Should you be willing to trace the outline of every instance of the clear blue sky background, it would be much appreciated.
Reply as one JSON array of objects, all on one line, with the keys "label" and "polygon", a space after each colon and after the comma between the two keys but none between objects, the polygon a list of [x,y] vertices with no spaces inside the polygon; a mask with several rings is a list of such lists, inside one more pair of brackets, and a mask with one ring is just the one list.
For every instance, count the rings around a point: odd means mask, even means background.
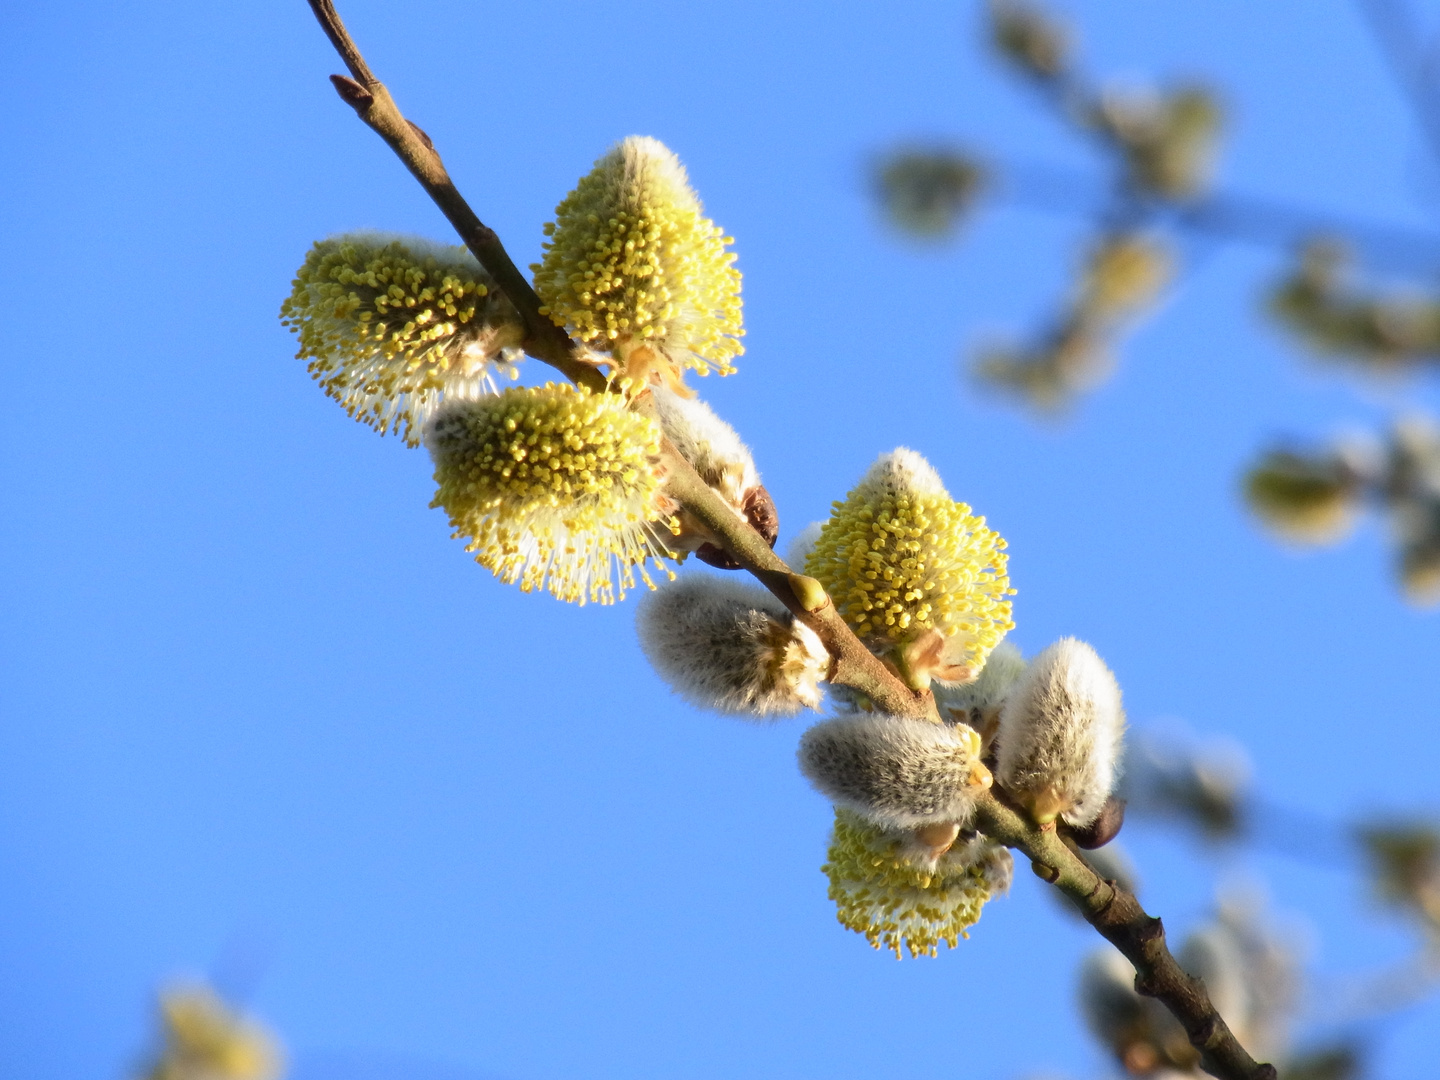
[{"label": "clear blue sky background", "polygon": [[[445,223],[386,148],[338,100],[324,77],[341,68],[301,0],[219,4],[5,4],[0,289],[7,331],[0,601],[0,1074],[22,1080],[118,1078],[149,1038],[152,988],[177,972],[215,971],[285,1035],[297,1080],[989,1076],[1100,1071],[1072,1007],[1074,963],[1097,942],[1024,875],[956,953],[899,964],[836,925],[820,871],[830,814],[792,765],[801,720],[760,729],[682,707],[646,668],[632,639],[632,605],[580,610],[501,586],[472,564],[429,503],[428,459],[351,422],[312,385],[275,313],[311,240],[361,226],[447,236]],[[526,265],[554,204],[614,139],[656,135],[682,155],[713,217],[737,238],[749,333],[740,375],[702,389],[751,441],[789,536],[841,497],[877,452],[910,444],[1011,541],[1018,643],[1029,652],[1066,633],[1090,639],[1118,672],[1137,725],[1169,716],[1245,742],[1271,799],[1328,816],[1439,805],[1435,617],[1410,610],[1393,593],[1380,529],[1311,557],[1287,555],[1251,527],[1235,497],[1237,470],[1272,435],[1378,423],[1404,404],[1436,400],[1432,385],[1375,390],[1311,367],[1256,314],[1256,286],[1281,270],[1278,254],[1216,252],[1134,342],[1117,377],[1057,429],[975,396],[956,377],[961,342],[1037,315],[1059,290],[1079,233],[1074,223],[997,208],[958,245],[918,250],[886,233],[865,190],[869,155],[908,138],[955,139],[1083,168],[1089,162],[978,47],[975,3],[485,3],[345,1],[341,12],[403,108],[434,137],[463,191]],[[1201,74],[1223,86],[1235,118],[1222,176],[1231,187],[1419,227],[1434,222],[1437,185],[1410,118],[1351,8],[1340,0],[1075,1],[1092,67],[1103,72]],[[1247,866],[1271,885],[1275,908],[1311,925],[1316,970],[1338,974],[1401,956],[1408,939],[1369,905],[1353,874],[1261,858]],[[1204,916],[1217,866],[1189,845],[1133,828],[1148,903],[1179,933]],[[1385,1080],[1433,1076],[1435,1004],[1410,1012],[1381,1031]]]}]

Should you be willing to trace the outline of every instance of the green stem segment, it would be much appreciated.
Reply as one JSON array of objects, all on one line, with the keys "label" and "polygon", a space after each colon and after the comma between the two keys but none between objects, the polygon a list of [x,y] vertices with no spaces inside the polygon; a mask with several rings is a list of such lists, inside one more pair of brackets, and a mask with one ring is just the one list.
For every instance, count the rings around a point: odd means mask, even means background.
[{"label": "green stem segment", "polygon": [[[1160,920],[1147,916],[1133,895],[1113,882],[1103,881],[1050,830],[1038,829],[993,793],[980,797],[976,823],[986,835],[1029,856],[1036,873],[1060,889],[1077,905],[1086,919],[1136,966],[1138,992],[1158,998],[1184,1026],[1193,1044],[1202,1052],[1204,1067],[1223,1080],[1275,1080],[1275,1068],[1255,1063],[1216,1012],[1201,981],[1184,973],[1167,949]],[[372,73],[329,0],[307,1],[354,78],[331,76],[340,95],[401,159],[526,321],[525,351],[579,384],[600,392],[608,388],[603,372],[582,358],[581,348],[539,310],[541,301],[509,256],[495,232],[483,224],[456,189],[428,136],[402,115],[384,86]],[[662,451],[668,493],[718,537],[732,556],[820,637],[832,657],[831,681],[859,692],[885,713],[939,720],[932,695],[911,689],[861,643],[831,602],[818,602],[810,582],[799,581],[801,596],[792,585],[793,574],[755,529],[734,513],[667,441]]]}]

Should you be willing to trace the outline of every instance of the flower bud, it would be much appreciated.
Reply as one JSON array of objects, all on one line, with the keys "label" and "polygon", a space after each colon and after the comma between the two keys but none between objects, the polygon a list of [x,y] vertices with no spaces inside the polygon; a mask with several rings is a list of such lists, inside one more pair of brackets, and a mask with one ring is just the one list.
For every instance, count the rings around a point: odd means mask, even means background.
[{"label": "flower bud", "polygon": [[1007,892],[1014,867],[1008,850],[974,834],[935,857],[917,851],[912,837],[884,829],[843,808],[837,808],[827,861],[822,868],[830,880],[829,897],[837,903],[837,917],[843,926],[864,935],[874,948],[893,951],[898,960],[905,949],[911,957],[936,954],[941,941],[954,949],[992,895]]},{"label": "flower bud", "polygon": [[965,723],[981,733],[988,745],[1005,698],[1026,669],[1026,663],[1019,649],[1010,641],[1002,641],[990,654],[976,681],[968,684],[950,685],[936,684],[933,689],[936,704],[942,715],[953,722]]},{"label": "flower bud", "polygon": [[844,502],[837,503],[807,559],[804,572],[822,583],[844,619],[875,653],[889,653],[914,689],[926,689],[932,679],[964,683],[976,677],[989,653],[1012,626],[1004,540],[965,504],[952,501],[933,468],[916,452],[902,448],[881,456]]},{"label": "flower bud", "polygon": [[1059,817],[1072,826],[1085,827],[1095,820],[1107,801],[1117,772],[1125,723],[1119,686],[1111,672],[1090,646],[1073,638],[1064,638],[1042,651],[1012,689],[1000,714],[997,778],[1005,790],[1027,807],[1035,821],[1045,825]]},{"label": "flower bud", "polygon": [[829,657],[817,636],[767,591],[711,574],[695,573],[644,598],[637,612],[637,628],[643,650],[654,668],[675,692],[697,707],[753,717],[792,716],[803,708],[819,708],[821,683],[829,668]]},{"label": "flower bud", "polygon": [[259,1025],[240,1016],[206,986],[172,988],[161,995],[160,1009],[163,1026],[163,1045],[158,1059],[146,1074],[146,1080],[278,1080],[282,1072],[282,1056],[274,1039]]},{"label": "flower bud", "polygon": [[[750,451],[731,426],[719,418],[706,403],[657,386],[652,393],[654,415],[678,453],[693,466],[700,477],[738,517],[752,525],[773,548],[780,524],[771,498],[761,483]],[[725,551],[720,539],[697,519],[682,511],[679,515],[682,529],[670,546],[676,551],[694,551],[699,559],[720,569],[737,569],[740,565]]]},{"label": "flower bud", "polygon": [[1340,454],[1306,455],[1284,450],[1272,450],[1252,467],[1245,478],[1244,491],[1247,504],[1264,525],[1285,539],[1305,543],[1324,543],[1340,539],[1351,530],[1359,513],[1363,491],[1360,476]]},{"label": "flower bud", "polygon": [[726,247],[734,241],[707,219],[678,158],[654,138],[631,136],[606,153],[557,208],[542,262],[533,266],[535,288],[545,305],[541,310],[587,345],[610,352],[619,371],[641,386],[653,381],[681,390],[681,371],[732,373],[731,360],[742,352],[740,276]]},{"label": "flower bud", "polygon": [[1071,44],[1068,28],[1049,17],[1036,7],[1014,0],[992,0],[990,11],[992,42],[1001,54],[1025,73],[1039,79],[1050,79],[1062,73],[1069,65]]},{"label": "flower bud", "polygon": [[887,829],[914,829],[932,823],[966,823],[972,815],[976,796],[990,786],[991,775],[980,759],[979,734],[965,725],[943,725],[922,720],[875,714],[863,714],[832,719],[813,726],[801,739],[798,755],[801,771],[823,795]]}]

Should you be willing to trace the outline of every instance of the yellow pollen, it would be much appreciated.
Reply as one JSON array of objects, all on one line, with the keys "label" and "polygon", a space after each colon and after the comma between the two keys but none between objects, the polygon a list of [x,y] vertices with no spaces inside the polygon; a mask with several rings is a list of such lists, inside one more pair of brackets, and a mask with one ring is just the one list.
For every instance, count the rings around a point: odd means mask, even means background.
[{"label": "yellow pollen", "polygon": [[440,412],[427,439],[436,463],[437,493],[431,505],[445,509],[457,538],[465,538],[477,561],[503,580],[529,591],[543,587],[562,601],[612,603],[636,585],[636,573],[647,586],[654,587],[643,565],[647,559],[671,577],[659,559],[670,555],[662,537],[677,527],[658,507],[661,479],[654,461],[661,445],[661,430],[653,420],[627,408],[625,397],[553,383],[537,388],[510,388],[495,396],[451,405]]},{"label": "yellow pollen", "polygon": [[661,349],[664,361],[677,369],[733,373],[732,359],[743,352],[739,274],[726,247],[733,241],[708,221],[677,157],[655,139],[631,136],[606,154],[557,207],[555,223],[547,225],[543,261],[533,267],[535,287],[551,319],[585,342],[610,349],[624,372],[632,349],[648,343]]}]

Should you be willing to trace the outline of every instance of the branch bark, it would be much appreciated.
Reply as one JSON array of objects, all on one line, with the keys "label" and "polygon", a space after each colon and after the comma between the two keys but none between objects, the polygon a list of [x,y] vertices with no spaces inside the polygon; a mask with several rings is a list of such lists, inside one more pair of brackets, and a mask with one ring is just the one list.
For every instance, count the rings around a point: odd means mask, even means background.
[{"label": "branch bark", "polygon": [[1224,1080],[1276,1080],[1277,1072],[1271,1064],[1257,1064],[1232,1033],[1211,1002],[1203,981],[1184,972],[1168,949],[1161,920],[1148,915],[1133,894],[1115,882],[1103,880],[1065,844],[1053,829],[1040,829],[1003,801],[1003,793],[992,791],[978,800],[976,825],[987,836],[1030,857],[1033,872],[1068,896],[1086,920],[1130,961],[1137,971],[1135,988],[1140,994],[1157,998],[1183,1026],[1192,1045],[1200,1052],[1204,1069]]},{"label": "branch bark", "polygon": [[[1181,1021],[1209,1071],[1225,1080],[1275,1080],[1276,1071],[1271,1065],[1257,1065],[1235,1038],[1209,1000],[1202,982],[1184,973],[1166,947],[1161,921],[1148,917],[1132,894],[1114,883],[1103,881],[1050,830],[1037,829],[994,793],[980,799],[976,822],[986,835],[1029,856],[1037,874],[1064,892],[1098,931],[1120,949],[1137,968],[1137,991],[1157,997]],[[320,23],[354,78],[332,77],[340,96],[399,156],[527,322],[526,352],[553,366],[579,384],[603,391],[607,383],[597,367],[578,358],[580,348],[539,310],[540,300],[509,257],[497,235],[480,221],[455,188],[429,138],[402,115],[383,85],[374,77],[329,0],[307,0]],[[798,579],[749,523],[740,519],[667,440],[661,452],[668,474],[665,490],[721,540],[734,559],[818,634],[833,658],[831,681],[861,691],[886,713],[939,720],[932,696],[909,688],[861,643],[826,596],[817,604],[811,594],[812,579]],[[809,609],[797,593],[797,584],[811,601]]]}]

